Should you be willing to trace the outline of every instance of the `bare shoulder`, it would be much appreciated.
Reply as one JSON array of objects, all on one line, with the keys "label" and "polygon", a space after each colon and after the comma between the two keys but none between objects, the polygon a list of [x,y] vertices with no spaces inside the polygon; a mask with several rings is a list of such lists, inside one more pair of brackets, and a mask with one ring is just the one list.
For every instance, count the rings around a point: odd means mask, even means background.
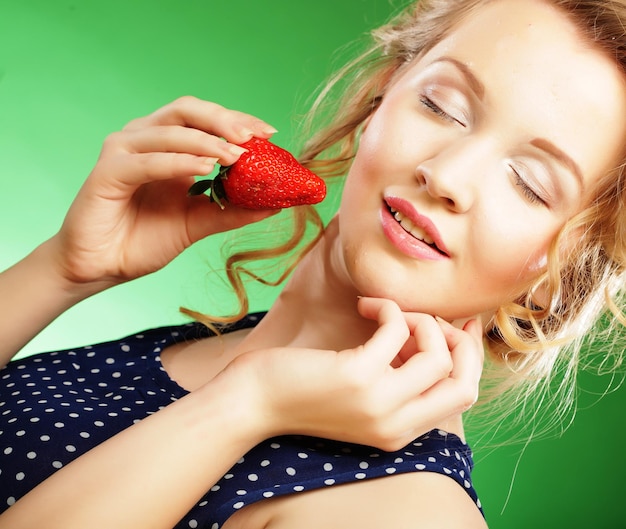
[{"label": "bare shoulder", "polygon": [[379,529],[384,526],[400,529],[485,529],[487,525],[477,507],[467,493],[452,479],[443,475],[426,472],[416,472],[357,482],[260,502],[250,506],[231,518],[224,529],[294,529]]}]

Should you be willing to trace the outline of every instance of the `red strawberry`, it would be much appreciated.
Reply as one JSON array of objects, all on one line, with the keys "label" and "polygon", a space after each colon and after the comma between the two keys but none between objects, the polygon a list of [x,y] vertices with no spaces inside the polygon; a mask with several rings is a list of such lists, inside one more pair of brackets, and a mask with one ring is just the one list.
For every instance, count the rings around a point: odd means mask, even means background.
[{"label": "red strawberry", "polygon": [[249,209],[277,209],[306,204],[314,204],[324,200],[326,193],[326,186],[324,181],[308,169],[299,164],[289,152],[273,144],[265,139],[253,138],[241,145],[248,150],[232,165],[221,168],[214,180],[201,180],[192,185],[188,191],[188,195],[198,195],[210,190],[210,197],[223,208],[223,200],[233,205]]}]

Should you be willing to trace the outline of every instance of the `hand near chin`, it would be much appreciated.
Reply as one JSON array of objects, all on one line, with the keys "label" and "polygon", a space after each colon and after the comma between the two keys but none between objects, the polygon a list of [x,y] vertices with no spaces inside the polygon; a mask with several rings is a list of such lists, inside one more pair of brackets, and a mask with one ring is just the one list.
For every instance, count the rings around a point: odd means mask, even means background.
[{"label": "hand near chin", "polygon": [[359,311],[364,317],[376,320],[380,327],[366,343],[354,349],[335,351],[295,348],[279,348],[257,351],[241,356],[230,365],[226,372],[247,371],[248,383],[254,385],[253,392],[266,437],[285,434],[305,434],[368,445],[391,451],[400,449],[422,434],[440,425],[444,420],[469,408],[477,398],[483,357],[480,325],[472,321],[462,330],[425,314],[403,313],[393,301],[363,297],[359,302]]}]

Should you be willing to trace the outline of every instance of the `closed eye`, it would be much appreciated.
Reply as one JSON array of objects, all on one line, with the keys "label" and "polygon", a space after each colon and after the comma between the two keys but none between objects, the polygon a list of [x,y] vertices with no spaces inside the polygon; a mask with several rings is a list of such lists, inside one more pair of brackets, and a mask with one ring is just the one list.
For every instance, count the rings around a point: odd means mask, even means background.
[{"label": "closed eye", "polygon": [[524,195],[531,203],[535,204],[539,204],[547,206],[546,201],[539,196],[526,182],[520,175],[515,168],[511,167],[514,177],[515,184],[518,186]]},{"label": "closed eye", "polygon": [[440,118],[446,121],[453,123],[457,123],[464,127],[465,127],[464,123],[463,123],[449,114],[445,111],[431,99],[423,94],[420,98],[420,103],[424,106],[431,112]]}]

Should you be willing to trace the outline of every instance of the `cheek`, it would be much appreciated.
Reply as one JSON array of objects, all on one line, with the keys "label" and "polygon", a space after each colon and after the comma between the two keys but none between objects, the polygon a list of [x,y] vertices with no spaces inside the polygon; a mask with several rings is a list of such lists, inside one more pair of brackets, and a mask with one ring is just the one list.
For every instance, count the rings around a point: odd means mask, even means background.
[{"label": "cheek", "polygon": [[478,261],[478,266],[485,271],[483,275],[488,283],[492,283],[494,287],[507,288],[515,292],[515,287],[526,283],[541,273],[547,264],[547,252],[549,245],[555,234],[538,226],[534,228],[529,224],[516,226],[514,222],[505,229],[503,225],[497,229],[492,229],[482,241],[478,240],[476,244],[483,247],[477,249]]}]

